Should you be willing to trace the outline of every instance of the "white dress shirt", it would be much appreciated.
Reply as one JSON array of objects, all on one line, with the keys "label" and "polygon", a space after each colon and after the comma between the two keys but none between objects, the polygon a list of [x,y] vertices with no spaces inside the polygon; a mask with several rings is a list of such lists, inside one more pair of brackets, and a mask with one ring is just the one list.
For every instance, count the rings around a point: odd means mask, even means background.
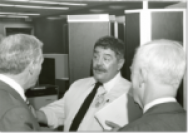
[{"label": "white dress shirt", "polygon": [[172,97],[167,97],[165,98],[161,98],[154,100],[153,101],[149,103],[144,106],[143,113],[144,113],[149,109],[158,104],[166,103],[171,102],[176,102],[176,99]]},{"label": "white dress shirt", "polygon": [[114,85],[117,81],[121,75],[120,76],[120,71],[114,78],[107,82],[103,84],[104,89],[108,92],[112,89]]},{"label": "white dress shirt", "polygon": [[[55,128],[59,126],[60,125],[64,125],[64,131],[68,131],[72,122],[72,121],[77,113],[81,105],[89,93],[90,93],[94,86],[96,82],[94,78],[90,76],[90,78],[81,79],[73,83],[62,99],[59,100],[44,107],[39,110],[41,110],[45,113],[47,117],[48,125],[53,128]],[[103,86],[107,92],[105,95],[106,100],[112,101],[124,93],[128,93],[129,90],[131,86],[130,82],[123,78],[122,78],[120,73],[118,73],[113,79],[103,85]],[[103,129],[96,119],[94,117],[95,113],[101,108],[104,106],[96,107],[95,104],[94,99],[90,106],[82,121],[78,129],[78,131],[103,131]],[[96,94],[95,99],[98,94]]]},{"label": "white dress shirt", "polygon": [[5,75],[1,74],[0,75],[0,80],[7,84],[12,88],[18,93],[19,93],[21,97],[22,97],[25,102],[26,100],[26,98],[24,93],[24,89],[14,80]]}]

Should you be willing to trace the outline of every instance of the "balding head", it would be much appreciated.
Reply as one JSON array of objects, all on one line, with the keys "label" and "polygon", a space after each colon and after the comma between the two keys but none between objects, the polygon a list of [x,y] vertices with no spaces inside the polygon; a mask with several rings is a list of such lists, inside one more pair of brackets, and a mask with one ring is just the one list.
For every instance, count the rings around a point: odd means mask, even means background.
[{"label": "balding head", "polygon": [[[134,89],[138,90],[139,89],[139,91],[133,93],[139,93],[136,97],[136,101],[141,103],[144,104],[144,98],[146,102],[147,97],[150,97],[147,99],[153,99],[168,96],[175,96],[177,92],[177,90],[185,72],[186,64],[185,54],[182,45],[178,42],[169,40],[165,40],[163,39],[161,40],[156,40],[148,43],[139,47],[134,57],[133,63],[132,66],[132,78]],[[141,85],[144,89],[140,89]],[[155,94],[150,94],[148,93],[152,92]],[[156,87],[161,87],[157,89],[156,91]]]}]

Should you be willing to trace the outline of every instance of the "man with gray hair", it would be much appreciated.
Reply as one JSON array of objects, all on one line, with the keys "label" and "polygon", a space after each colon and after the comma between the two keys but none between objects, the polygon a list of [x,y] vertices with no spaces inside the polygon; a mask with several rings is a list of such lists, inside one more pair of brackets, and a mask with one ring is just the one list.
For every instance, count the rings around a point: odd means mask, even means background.
[{"label": "man with gray hair", "polygon": [[31,35],[19,34],[14,34],[16,35],[11,35],[3,39],[0,44],[0,131],[35,131],[39,130],[39,125],[37,121],[28,107],[26,103],[27,100],[24,93],[27,89],[35,85],[39,75],[41,69],[41,65],[43,61],[42,48],[42,43],[35,37]]},{"label": "man with gray hair", "polygon": [[133,63],[131,68],[132,70],[131,78],[133,86],[133,97],[135,102],[139,104],[139,105],[143,110],[143,116],[135,121],[127,125],[120,129],[120,131],[186,131],[186,112],[175,99],[177,92],[179,86],[185,72],[186,67],[186,63],[185,52],[183,51],[183,47],[179,43],[175,41],[167,40],[161,39],[163,40],[156,40],[149,43],[145,45],[140,46],[137,51],[134,57]]}]

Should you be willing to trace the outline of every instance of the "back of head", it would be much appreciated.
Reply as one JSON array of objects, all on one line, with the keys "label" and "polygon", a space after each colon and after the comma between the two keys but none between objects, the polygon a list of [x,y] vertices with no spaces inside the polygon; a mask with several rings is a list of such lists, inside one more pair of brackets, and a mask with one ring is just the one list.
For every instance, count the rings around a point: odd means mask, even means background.
[{"label": "back of head", "polygon": [[23,71],[24,71],[27,66],[31,63],[35,63],[34,64],[39,62],[41,57],[42,57],[42,45],[43,45],[37,38],[32,35],[20,34],[14,34],[16,35],[11,35],[3,39],[0,44],[0,73],[5,74],[15,75],[19,74]]},{"label": "back of head", "polygon": [[185,53],[182,46],[179,42],[170,40],[160,39],[162,40],[156,40],[144,45],[143,45],[139,48],[138,49],[133,62],[134,66],[139,70],[143,68],[147,70],[148,72],[152,74],[156,81],[160,83],[161,84],[169,85],[176,89],[177,89],[182,79],[185,72],[186,64],[186,60]]},{"label": "back of head", "polygon": [[97,47],[101,47],[105,49],[111,49],[115,53],[117,58],[120,59],[124,59],[125,50],[124,43],[124,42],[119,39],[116,38],[111,36],[107,36],[100,38],[95,44],[94,49]]}]

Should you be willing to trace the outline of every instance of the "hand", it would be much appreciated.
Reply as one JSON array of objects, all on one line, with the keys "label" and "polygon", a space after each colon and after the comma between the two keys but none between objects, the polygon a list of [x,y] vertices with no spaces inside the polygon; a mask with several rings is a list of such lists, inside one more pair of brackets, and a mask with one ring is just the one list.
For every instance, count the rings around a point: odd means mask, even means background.
[{"label": "hand", "polygon": [[36,116],[36,118],[38,121],[39,122],[45,124],[47,124],[47,118],[44,112],[39,110],[36,110],[36,114],[35,112]]},{"label": "hand", "polygon": [[110,121],[105,121],[105,124],[112,128],[111,130],[104,130],[107,131],[118,131],[121,127],[117,124],[114,123]]}]

